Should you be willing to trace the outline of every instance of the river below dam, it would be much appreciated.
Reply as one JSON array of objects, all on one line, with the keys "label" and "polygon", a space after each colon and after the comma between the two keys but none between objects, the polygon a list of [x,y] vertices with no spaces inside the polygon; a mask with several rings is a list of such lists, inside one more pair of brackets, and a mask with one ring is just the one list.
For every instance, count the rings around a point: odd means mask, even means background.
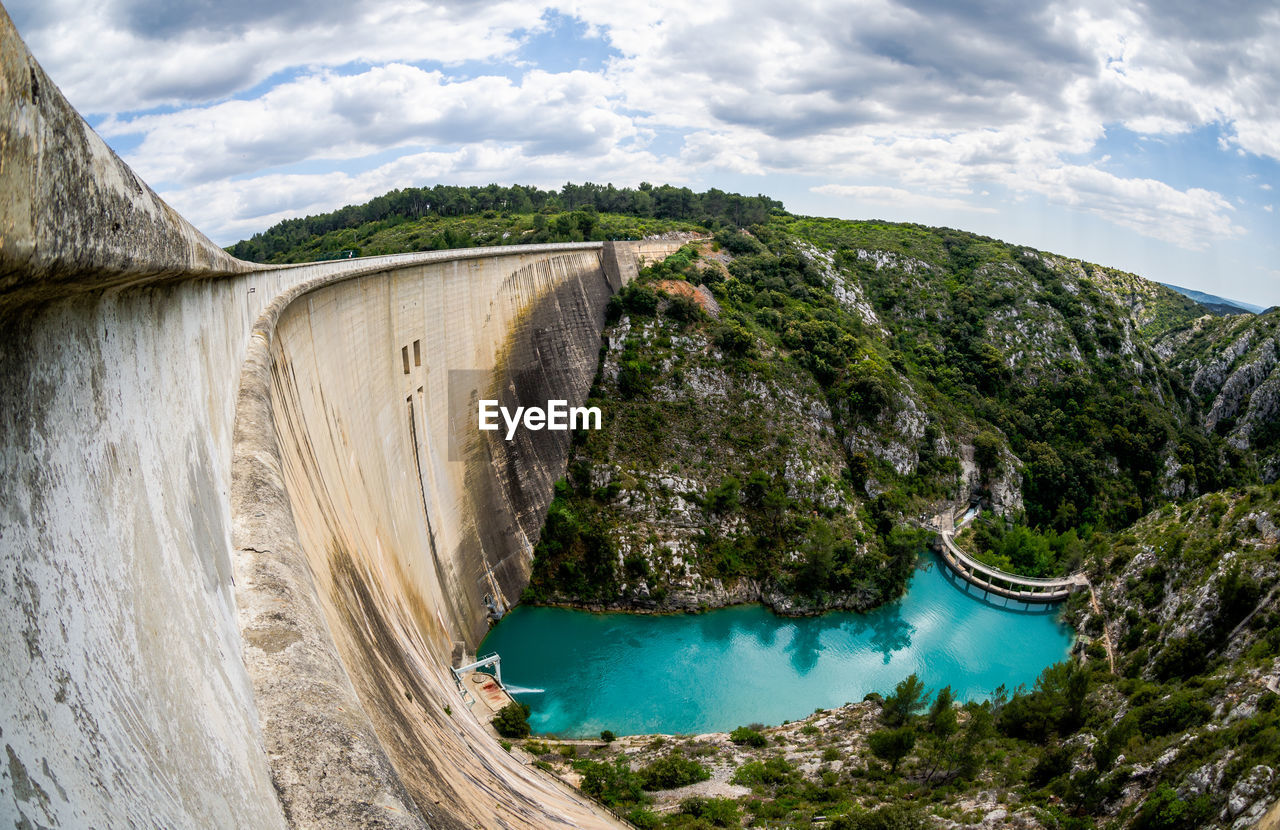
[{"label": "river below dam", "polygon": [[896,683],[914,671],[931,690],[949,684],[960,700],[984,699],[1000,686],[1031,685],[1045,667],[1066,657],[1075,635],[1057,619],[1058,606],[1028,605],[998,598],[985,599],[979,590],[958,579],[934,554],[924,554],[904,597],[866,614],[835,612],[815,617],[779,617],[758,604],[694,614],[656,615],[616,613],[601,614],[559,608],[517,607],[496,625],[481,645],[480,654],[500,653],[503,680],[517,699],[530,705],[533,731],[564,737],[596,737],[605,728],[619,734],[712,732],[752,723],[776,724],[860,699],[870,692],[890,693]]}]

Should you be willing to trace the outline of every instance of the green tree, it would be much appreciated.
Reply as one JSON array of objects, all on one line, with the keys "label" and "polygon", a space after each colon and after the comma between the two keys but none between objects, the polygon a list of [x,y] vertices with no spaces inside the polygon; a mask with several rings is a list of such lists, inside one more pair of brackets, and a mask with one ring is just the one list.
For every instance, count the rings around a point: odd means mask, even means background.
[{"label": "green tree", "polygon": [[890,764],[891,773],[896,774],[899,763],[912,751],[916,742],[916,730],[909,725],[896,728],[872,732],[868,737],[868,747],[877,758]]},{"label": "green tree", "polygon": [[925,687],[916,674],[913,673],[897,684],[893,693],[885,698],[880,718],[887,726],[898,727],[906,725],[912,717],[927,705],[929,696]]},{"label": "green tree", "polygon": [[527,737],[532,733],[528,720],[531,710],[527,705],[513,701],[499,711],[492,722],[497,732],[504,737],[518,739]]},{"label": "green tree", "polygon": [[928,714],[927,729],[929,733],[943,739],[949,739],[959,728],[957,714],[954,707],[954,698],[950,685],[942,688],[935,697]]},{"label": "green tree", "polygon": [[974,460],[985,482],[1000,474],[1001,469],[1001,456],[1002,442],[999,436],[990,430],[983,430],[974,438]]}]

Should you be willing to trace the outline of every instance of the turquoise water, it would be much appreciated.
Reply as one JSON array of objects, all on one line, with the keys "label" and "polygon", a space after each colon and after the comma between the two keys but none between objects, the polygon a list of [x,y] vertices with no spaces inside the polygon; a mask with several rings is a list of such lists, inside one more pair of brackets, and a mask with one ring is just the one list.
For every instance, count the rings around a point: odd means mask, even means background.
[{"label": "turquoise water", "polygon": [[866,614],[832,613],[819,617],[783,618],[756,604],[692,615],[595,614],[558,608],[517,607],[489,633],[479,653],[499,652],[504,683],[531,708],[534,731],[566,737],[591,737],[606,729],[622,734],[722,732],[747,723],[776,724],[861,699],[870,691],[890,692],[896,683],[914,671],[933,690],[949,683],[959,699],[982,699],[1001,685],[1032,684],[1043,668],[1066,657],[1074,634],[1057,620],[1057,606],[1030,606],[996,597],[989,601],[930,554],[922,556],[906,597]]}]

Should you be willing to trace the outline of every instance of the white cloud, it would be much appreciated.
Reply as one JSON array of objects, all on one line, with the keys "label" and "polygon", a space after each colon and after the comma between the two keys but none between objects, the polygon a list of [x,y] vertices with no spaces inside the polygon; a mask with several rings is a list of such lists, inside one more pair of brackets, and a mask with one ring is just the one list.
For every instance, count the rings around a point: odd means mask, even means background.
[{"label": "white cloud", "polygon": [[1116,124],[1153,140],[1217,126],[1224,150],[1280,160],[1280,9],[1268,0],[1242,0],[1228,9],[1170,0],[1082,3],[999,1],[964,5],[932,0],[798,0],[784,7],[766,0],[616,0],[610,3],[563,0],[547,5],[583,21],[621,54],[599,71],[550,73],[529,64],[521,45],[545,27],[543,6],[511,1],[367,0],[357,6],[337,0],[226,0],[216,8],[154,0],[10,0],[11,11],[38,57],[78,107],[107,115],[101,130],[112,139],[140,136],[127,160],[218,238],[258,230],[278,218],[357,201],[392,188],[435,181],[625,180],[633,174],[656,181],[722,176],[802,175],[839,183],[820,193],[935,210],[990,211],[970,195],[997,186],[1015,202],[1033,196],[1177,247],[1197,249],[1244,234],[1227,195],[1125,170],[1124,161],[1087,159]]},{"label": "white cloud", "polygon": [[[433,3],[426,0],[366,0],[360,3],[232,2],[253,26],[204,28],[192,10],[211,17],[222,4],[134,3],[115,0],[13,0],[7,4],[30,48],[71,102],[84,113],[115,113],[213,101],[247,90],[279,73],[301,67],[336,67],[356,63],[374,64],[430,60],[446,64],[509,57],[519,46],[518,30],[541,28],[541,8],[522,2]],[[186,11],[185,25],[148,28],[149,8]]]},{"label": "white cloud", "polygon": [[953,211],[995,213],[995,208],[975,205],[960,199],[919,194],[899,188],[884,186],[856,186],[829,184],[810,188],[814,192],[829,195],[851,198],[863,203],[891,206],[901,208],[920,208]]},{"label": "white cloud", "polygon": [[1153,179],[1125,178],[1094,168],[1082,166],[1065,166],[1041,171],[1032,185],[1052,202],[1067,205],[1096,215],[1146,236],[1158,239],[1189,250],[1203,250],[1215,241],[1241,237],[1246,231],[1232,221],[1233,206],[1219,194],[1197,188],[1182,191]]},{"label": "white cloud", "polygon": [[354,75],[315,74],[277,86],[259,98],[130,119],[108,119],[99,130],[108,137],[139,133],[146,137],[127,159],[144,178],[159,183],[197,183],[311,159],[356,159],[391,148],[476,143],[496,141],[525,148],[532,153],[600,155],[637,132],[630,118],[615,111],[609,100],[610,87],[601,77],[581,71],[554,75],[536,70],[526,73],[519,85],[496,75],[451,82],[441,73],[392,63]]}]

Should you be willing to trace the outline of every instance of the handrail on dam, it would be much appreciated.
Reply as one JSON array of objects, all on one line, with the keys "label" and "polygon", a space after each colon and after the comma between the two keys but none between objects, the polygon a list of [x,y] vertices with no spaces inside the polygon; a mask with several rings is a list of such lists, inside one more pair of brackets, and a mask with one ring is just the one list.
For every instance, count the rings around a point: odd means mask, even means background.
[{"label": "handrail on dam", "polygon": [[[942,520],[942,515],[952,520],[952,515],[947,513],[939,516],[939,529],[937,550],[950,568],[969,583],[1003,597],[1029,603],[1050,603],[1062,601],[1076,591],[1088,589],[1088,580],[1081,571],[1064,577],[1048,578],[1028,577],[1010,573],[985,564],[970,556],[954,543],[954,528],[948,529]],[[961,524],[971,519],[971,514]]]},{"label": "handrail on dam", "polygon": [[495,678],[499,686],[503,686],[501,674],[501,659],[499,654],[495,652],[466,665],[452,669],[456,679],[460,680],[465,673],[477,670],[484,667],[493,666],[495,673]]}]

